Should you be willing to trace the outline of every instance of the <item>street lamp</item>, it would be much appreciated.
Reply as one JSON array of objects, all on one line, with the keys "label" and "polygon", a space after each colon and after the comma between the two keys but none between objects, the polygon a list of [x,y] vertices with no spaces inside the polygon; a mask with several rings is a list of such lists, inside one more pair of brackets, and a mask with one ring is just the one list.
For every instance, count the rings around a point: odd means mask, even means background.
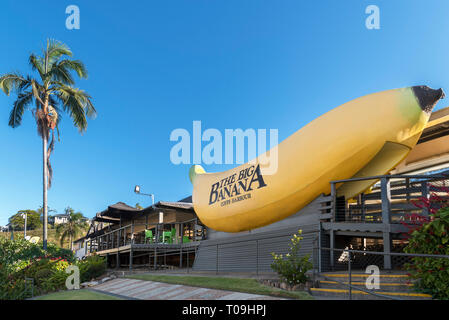
[{"label": "street lamp", "polygon": [[24,217],[25,222],[24,223],[24,238],[26,238],[27,222],[27,213],[22,213],[21,215],[23,219]]},{"label": "street lamp", "polygon": [[134,191],[137,194],[142,195],[151,196],[152,200],[152,204],[154,205],[154,194],[149,194],[141,193],[140,190],[140,186],[136,185]]}]

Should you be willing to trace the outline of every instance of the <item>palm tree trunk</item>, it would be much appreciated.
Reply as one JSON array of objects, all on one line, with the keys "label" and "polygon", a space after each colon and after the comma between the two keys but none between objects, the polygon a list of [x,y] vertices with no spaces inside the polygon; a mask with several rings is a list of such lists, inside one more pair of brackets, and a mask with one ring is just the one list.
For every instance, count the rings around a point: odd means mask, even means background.
[{"label": "palm tree trunk", "polygon": [[44,130],[43,139],[43,193],[43,248],[46,252],[47,248],[47,231],[48,211],[47,200],[48,180],[47,159],[47,138]]}]

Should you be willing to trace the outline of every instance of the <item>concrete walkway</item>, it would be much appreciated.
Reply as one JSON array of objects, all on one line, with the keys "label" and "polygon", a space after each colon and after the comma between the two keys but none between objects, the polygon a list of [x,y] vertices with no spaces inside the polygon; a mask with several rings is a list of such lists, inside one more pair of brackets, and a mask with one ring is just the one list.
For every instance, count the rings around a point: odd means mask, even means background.
[{"label": "concrete walkway", "polygon": [[165,283],[123,278],[118,278],[93,287],[91,288],[96,291],[114,295],[124,298],[142,300],[282,300],[284,299],[262,295],[228,291],[171,284]]}]

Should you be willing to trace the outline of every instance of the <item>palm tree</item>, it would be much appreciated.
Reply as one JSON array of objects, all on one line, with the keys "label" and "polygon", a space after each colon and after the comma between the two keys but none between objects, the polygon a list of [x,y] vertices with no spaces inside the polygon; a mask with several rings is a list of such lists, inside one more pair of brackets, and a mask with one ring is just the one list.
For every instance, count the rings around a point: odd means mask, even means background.
[{"label": "palm tree", "polygon": [[56,230],[56,235],[60,240],[61,248],[68,237],[69,238],[70,244],[70,249],[73,250],[73,240],[88,227],[88,225],[82,213],[75,212],[72,208],[68,207],[64,210],[68,218],[67,222],[57,225]]},{"label": "palm tree", "polygon": [[[17,72],[7,73],[0,77],[0,87],[8,97],[12,90],[18,95],[14,103],[9,118],[9,126],[16,128],[22,123],[22,116],[26,110],[31,110],[37,125],[38,133],[42,140],[43,160],[43,249],[47,249],[47,227],[48,219],[47,190],[51,187],[52,175],[52,168],[49,160],[55,144],[54,130],[56,129],[59,137],[58,125],[61,113],[65,112],[72,118],[74,125],[81,133],[87,129],[87,121],[86,116],[91,118],[96,115],[96,111],[91,101],[91,96],[84,91],[74,87],[75,83],[72,73],[76,73],[80,78],[87,78],[87,71],[82,61],[67,59],[73,55],[68,46],[61,42],[49,39],[41,55],[30,54],[29,61],[33,74],[25,76]],[[52,140],[49,144],[50,132]]]}]

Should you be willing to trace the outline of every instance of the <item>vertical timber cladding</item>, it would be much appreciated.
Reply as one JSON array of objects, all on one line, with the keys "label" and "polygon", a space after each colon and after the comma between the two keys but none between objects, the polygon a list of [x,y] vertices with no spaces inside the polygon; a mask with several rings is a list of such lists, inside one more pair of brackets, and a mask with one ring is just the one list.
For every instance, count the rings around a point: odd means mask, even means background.
[{"label": "vertical timber cladding", "polygon": [[219,239],[209,240],[205,240],[201,242],[196,255],[193,270],[200,271],[239,272],[272,272],[271,266],[272,258],[271,252],[278,254],[287,254],[292,236],[300,229],[302,230],[304,239],[300,242],[301,246],[300,255],[310,254],[311,258],[315,264],[317,260],[313,253],[314,249],[317,245],[317,241],[319,232],[319,224],[290,227],[251,234],[239,235]]}]

